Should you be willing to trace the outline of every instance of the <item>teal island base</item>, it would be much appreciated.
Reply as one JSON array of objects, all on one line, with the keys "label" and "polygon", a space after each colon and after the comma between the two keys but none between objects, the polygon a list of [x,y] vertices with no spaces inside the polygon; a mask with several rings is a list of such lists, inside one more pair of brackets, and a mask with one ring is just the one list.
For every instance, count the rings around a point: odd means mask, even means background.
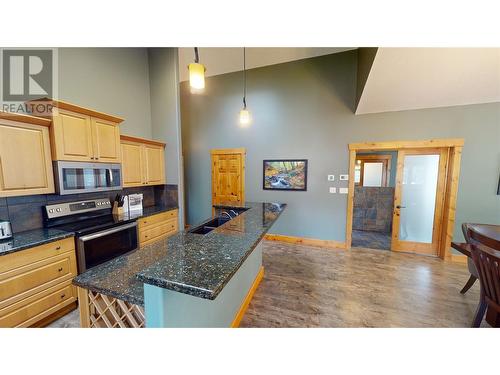
[{"label": "teal island base", "polygon": [[207,327],[237,327],[252,297],[254,292],[263,276],[262,257],[262,241],[256,247],[245,260],[214,300],[207,299],[182,293],[148,284],[144,284],[144,302],[146,321],[146,327],[153,328],[166,327],[170,328]]}]

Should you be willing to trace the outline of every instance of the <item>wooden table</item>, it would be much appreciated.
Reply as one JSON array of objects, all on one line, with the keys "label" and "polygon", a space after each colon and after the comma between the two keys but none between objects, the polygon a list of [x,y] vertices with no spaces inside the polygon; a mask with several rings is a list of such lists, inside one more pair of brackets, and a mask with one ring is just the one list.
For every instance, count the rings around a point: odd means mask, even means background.
[{"label": "wooden table", "polygon": [[[482,235],[496,241],[500,242],[500,225],[480,224],[471,224],[473,230]],[[451,245],[452,247],[468,257],[471,257],[471,246],[466,243],[452,242]]]}]

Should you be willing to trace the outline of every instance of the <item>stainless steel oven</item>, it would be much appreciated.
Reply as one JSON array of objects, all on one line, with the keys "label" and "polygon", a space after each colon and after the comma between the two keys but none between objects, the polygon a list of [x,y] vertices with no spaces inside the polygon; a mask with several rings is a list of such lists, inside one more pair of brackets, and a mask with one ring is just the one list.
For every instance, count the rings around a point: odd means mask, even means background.
[{"label": "stainless steel oven", "polygon": [[132,251],[138,248],[138,239],[137,222],[135,221],[106,229],[76,237],[77,247],[78,269],[79,273],[117,257]]},{"label": "stainless steel oven", "polygon": [[80,193],[94,192],[116,190],[121,190],[122,186],[121,165],[114,163],[93,163],[79,162],[55,161],[54,166],[55,182],[57,192],[61,195]]}]

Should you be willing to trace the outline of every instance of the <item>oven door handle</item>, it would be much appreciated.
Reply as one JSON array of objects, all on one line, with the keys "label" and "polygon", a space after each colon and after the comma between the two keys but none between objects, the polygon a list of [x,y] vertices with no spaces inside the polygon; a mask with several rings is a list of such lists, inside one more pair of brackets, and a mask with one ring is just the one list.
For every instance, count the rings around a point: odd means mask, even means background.
[{"label": "oven door handle", "polygon": [[78,239],[83,242],[91,240],[105,236],[114,233],[128,229],[135,227],[137,227],[137,223],[135,220],[134,222],[104,230],[99,232],[83,236]]}]

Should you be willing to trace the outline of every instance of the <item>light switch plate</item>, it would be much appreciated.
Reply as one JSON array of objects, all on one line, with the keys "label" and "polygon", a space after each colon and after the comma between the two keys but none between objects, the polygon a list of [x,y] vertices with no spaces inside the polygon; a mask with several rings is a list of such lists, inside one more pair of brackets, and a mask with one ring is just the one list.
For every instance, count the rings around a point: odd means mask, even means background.
[{"label": "light switch plate", "polygon": [[329,189],[329,193],[335,194],[337,192],[337,188],[335,187],[330,187]]},{"label": "light switch plate", "polygon": [[340,175],[340,180],[343,181],[347,181],[349,179],[349,175],[345,174],[341,175],[343,174]]},{"label": "light switch plate", "polygon": [[335,180],[335,176],[333,175],[328,175],[328,181],[334,181]]},{"label": "light switch plate", "polygon": [[347,194],[348,192],[348,188],[339,188],[339,193],[342,194]]}]

